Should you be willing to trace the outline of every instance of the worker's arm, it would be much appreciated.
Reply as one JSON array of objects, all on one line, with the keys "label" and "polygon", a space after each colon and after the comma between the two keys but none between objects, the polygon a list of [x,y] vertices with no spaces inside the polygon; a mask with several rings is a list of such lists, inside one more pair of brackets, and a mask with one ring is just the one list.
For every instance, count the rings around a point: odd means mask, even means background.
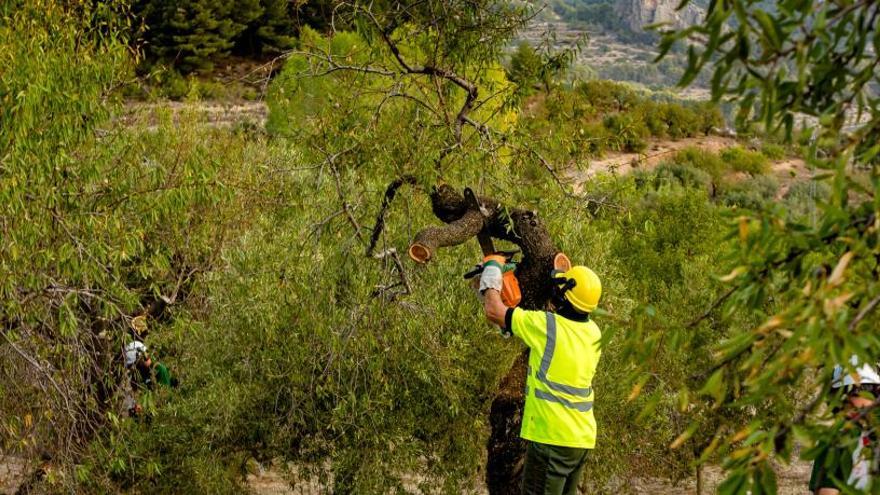
[{"label": "worker's arm", "polygon": [[500,293],[503,283],[502,265],[504,262],[504,258],[499,256],[487,256],[484,262],[482,274],[480,280],[479,291],[483,296],[485,316],[492,322],[497,325],[502,329],[506,328],[505,322],[505,318],[508,308],[502,301]]},{"label": "worker's arm", "polygon": [[483,293],[484,297],[484,311],[488,320],[502,328],[506,328],[506,316],[509,309],[503,302],[499,291],[494,289],[488,289]]}]

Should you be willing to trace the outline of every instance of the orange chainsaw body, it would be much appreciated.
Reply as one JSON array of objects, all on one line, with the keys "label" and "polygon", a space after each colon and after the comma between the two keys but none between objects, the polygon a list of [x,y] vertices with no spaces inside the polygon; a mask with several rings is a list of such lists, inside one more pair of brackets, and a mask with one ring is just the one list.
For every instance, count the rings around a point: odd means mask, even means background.
[{"label": "orange chainsaw body", "polygon": [[508,307],[516,307],[520,302],[522,297],[518,280],[515,275],[514,270],[510,270],[503,273],[502,280],[502,289],[501,294],[502,302]]}]

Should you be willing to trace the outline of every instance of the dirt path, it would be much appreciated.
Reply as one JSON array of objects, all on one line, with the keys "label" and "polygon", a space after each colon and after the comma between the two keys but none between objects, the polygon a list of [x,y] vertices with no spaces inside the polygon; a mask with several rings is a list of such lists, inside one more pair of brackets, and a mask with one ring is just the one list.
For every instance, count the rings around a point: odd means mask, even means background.
[{"label": "dirt path", "polygon": [[[249,490],[256,495],[322,495],[331,493],[331,489],[316,482],[288,482],[288,476],[278,467],[255,466],[254,472],[247,476],[246,483]],[[612,483],[603,489],[603,493],[622,493],[652,495],[696,495],[695,483],[693,479],[674,484],[664,479],[633,477]],[[779,495],[806,495],[810,469],[809,462],[798,461],[789,466],[778,466],[776,470],[778,478]],[[19,459],[12,457],[0,457],[0,494],[13,494],[20,484],[25,473],[24,465]],[[723,473],[720,468],[712,466],[707,468],[704,474],[704,482],[703,495],[715,493],[718,485],[723,479]],[[408,493],[418,493],[418,476],[413,476],[404,483]],[[482,495],[487,493],[481,485],[475,493]]]},{"label": "dirt path", "polygon": [[25,464],[21,458],[0,454],[0,494],[13,494],[18,488],[26,475]]},{"label": "dirt path", "polygon": [[714,136],[687,138],[675,141],[668,140],[652,141],[644,153],[626,153],[620,152],[607,154],[604,158],[591,161],[587,170],[575,172],[572,177],[580,182],[587,180],[599,173],[608,173],[625,175],[635,170],[650,170],[670,158],[677,152],[688,147],[697,147],[709,151],[717,152],[723,149],[736,145],[738,142],[733,138]]},{"label": "dirt path", "polygon": [[[331,489],[314,482],[290,484],[278,469],[269,468],[247,476],[247,487],[256,495],[322,495],[331,493]],[[665,479],[633,477],[614,481],[602,489],[602,493],[611,493],[645,495],[697,495],[694,479],[674,484]],[[778,487],[778,495],[808,495],[807,486],[810,474],[811,464],[801,461],[797,461],[791,465],[781,465],[776,468]],[[717,492],[717,487],[724,478],[723,470],[715,466],[706,467],[703,475],[704,483],[701,495],[709,495]],[[410,482],[405,484],[406,493],[420,494],[415,475]],[[481,485],[474,493],[481,495],[488,493]]]},{"label": "dirt path", "polygon": [[170,112],[172,121],[177,122],[185,115],[195,115],[198,120],[208,126],[215,127],[228,127],[246,122],[261,127],[265,124],[268,114],[268,109],[264,101],[242,101],[227,103],[208,101],[186,102],[164,101],[154,103],[134,102],[125,103],[123,112],[113,120],[126,126],[132,126],[137,123],[145,123],[149,127],[156,127],[159,122],[159,116],[165,112]]}]

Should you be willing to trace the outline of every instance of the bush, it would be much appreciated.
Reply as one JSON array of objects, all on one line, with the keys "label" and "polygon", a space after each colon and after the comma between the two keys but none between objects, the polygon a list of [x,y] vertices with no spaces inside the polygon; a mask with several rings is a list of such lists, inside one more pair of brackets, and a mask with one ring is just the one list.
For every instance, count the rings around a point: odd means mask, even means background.
[{"label": "bush", "polygon": [[723,114],[720,108],[715,104],[707,102],[699,104],[695,108],[698,120],[698,128],[704,135],[708,135],[716,129],[719,129],[725,126],[725,122]]},{"label": "bush", "polygon": [[614,114],[608,116],[603,119],[603,127],[607,130],[608,138],[608,147],[616,151],[639,152],[643,151],[647,146],[645,139],[649,134],[648,129],[643,121],[630,114]]},{"label": "bush", "polygon": [[616,112],[628,110],[638,101],[638,97],[634,91],[626,85],[606,80],[595,80],[585,82],[578,86],[577,91],[594,107],[602,112]]},{"label": "bush", "polygon": [[743,181],[736,182],[726,187],[722,194],[722,201],[725,205],[754,210],[759,210],[763,209],[768,200],[772,200],[777,194],[779,187],[778,181],[773,176],[756,176]]},{"label": "bush", "polygon": [[666,137],[668,129],[667,123],[658,110],[659,104],[652,101],[644,101],[636,107],[635,112],[645,124],[651,136],[658,137]]},{"label": "bush", "polygon": [[511,57],[508,68],[506,72],[508,79],[517,84],[526,94],[531,92],[531,87],[540,81],[542,67],[543,63],[541,57],[531,45],[527,42],[523,41]]},{"label": "bush", "polygon": [[162,76],[157,76],[156,80],[160,94],[172,100],[184,100],[190,93],[191,85],[191,81],[183,76],[175,70],[171,69],[162,73]]},{"label": "bush", "polygon": [[769,159],[774,160],[780,160],[784,158],[786,154],[786,151],[784,147],[780,145],[772,143],[764,143],[761,149],[761,153]]},{"label": "bush", "polygon": [[827,182],[821,182],[812,180],[793,182],[782,199],[796,201],[800,200],[825,201],[830,197],[830,188]]},{"label": "bush", "polygon": [[732,169],[739,172],[744,172],[753,175],[766,174],[769,170],[768,158],[759,152],[746,149],[738,146],[725,149],[721,154],[721,159]]},{"label": "bush", "polygon": [[635,110],[644,121],[653,136],[677,139],[688,137],[693,137],[701,133],[708,134],[714,129],[723,125],[723,118],[716,105],[704,104],[693,106],[675,102],[659,102],[645,101],[637,106]]},{"label": "bush", "polygon": [[601,156],[606,152],[609,146],[609,142],[611,135],[606,127],[601,123],[588,123],[583,125],[578,131],[578,140],[580,143],[580,149],[585,152],[588,156]]},{"label": "bush", "polygon": [[660,105],[658,109],[661,116],[666,125],[666,134],[673,139],[680,139],[686,137],[692,137],[696,135],[700,128],[700,121],[698,116],[694,111],[679,104],[671,103],[665,103]]},{"label": "bush", "polygon": [[678,163],[664,163],[656,168],[653,179],[654,188],[658,188],[665,184],[676,183],[686,187],[699,188],[710,190],[713,182],[711,175],[705,171],[690,165]]},{"label": "bush", "polygon": [[703,171],[707,173],[716,180],[721,178],[727,169],[725,162],[715,153],[694,146],[690,146],[681,150],[673,157],[672,162],[677,164],[686,165]]},{"label": "bush", "polygon": [[595,118],[598,114],[597,110],[590,101],[584,98],[579,94],[573,91],[565,90],[557,90],[548,95],[544,101],[544,107],[546,111],[545,117],[550,121],[556,123],[564,124],[582,120]]},{"label": "bush", "polygon": [[782,198],[788,210],[789,216],[795,219],[802,219],[806,217],[815,215],[817,212],[817,203],[826,202],[829,198],[831,193],[831,189],[827,182],[808,180],[809,181],[793,182]]}]

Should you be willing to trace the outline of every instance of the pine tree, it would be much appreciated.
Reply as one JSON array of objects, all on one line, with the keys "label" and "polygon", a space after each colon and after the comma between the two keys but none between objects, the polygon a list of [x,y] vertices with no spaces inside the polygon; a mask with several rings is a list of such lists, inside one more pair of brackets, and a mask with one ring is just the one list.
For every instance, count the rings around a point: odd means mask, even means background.
[{"label": "pine tree", "polygon": [[320,31],[327,28],[336,0],[134,0],[132,10],[142,23],[141,41],[144,42],[149,62],[161,61],[170,64],[183,73],[211,70],[214,62],[232,52],[244,56],[259,56],[281,52],[294,47],[300,28],[306,24]]},{"label": "pine tree", "polygon": [[297,4],[288,0],[259,0],[261,15],[252,21],[236,42],[235,50],[238,54],[257,56],[273,53],[279,53],[294,46],[298,30],[297,13]]},{"label": "pine tree", "polygon": [[165,61],[184,73],[212,70],[215,59],[228,54],[233,47],[235,40],[246,27],[263,13],[259,0],[237,0],[232,2],[221,0],[137,0],[133,6],[133,11],[140,16],[144,25],[144,40],[148,56],[153,59]]}]

